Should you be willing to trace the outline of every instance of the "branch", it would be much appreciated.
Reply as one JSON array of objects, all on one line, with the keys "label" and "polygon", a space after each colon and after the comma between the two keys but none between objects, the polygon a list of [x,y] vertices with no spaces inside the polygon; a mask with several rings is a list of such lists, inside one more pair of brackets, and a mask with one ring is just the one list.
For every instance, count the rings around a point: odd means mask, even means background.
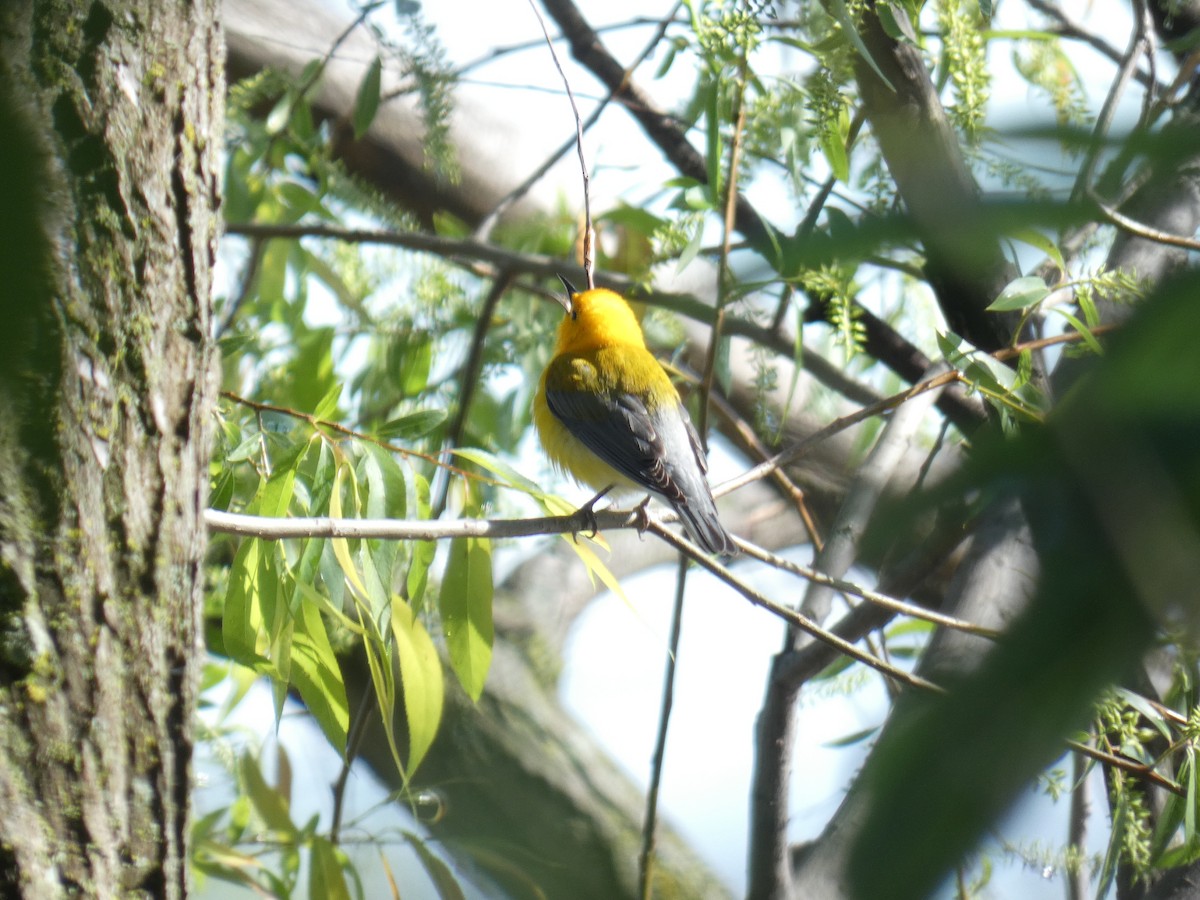
[{"label": "branch", "polygon": [[[243,514],[211,509],[205,511],[205,524],[212,531],[267,540],[310,538],[407,540],[435,541],[466,537],[511,538],[558,534],[578,534],[586,532],[640,527],[638,511],[603,510],[590,512],[586,508],[566,516],[552,516],[512,519],[403,520],[393,519],[354,519],[327,517],[272,517]],[[671,521],[672,514],[666,514],[664,521]]]},{"label": "branch", "polygon": [[656,739],[651,761],[651,775],[647,791],[642,843],[639,859],[639,894],[642,900],[650,900],[653,894],[653,878],[658,802],[665,755],[665,747],[669,722],[673,704],[685,589],[689,558],[684,554],[679,554],[676,585],[668,643]]},{"label": "branch", "polygon": [[1170,233],[1147,225],[1125,215],[1093,195],[1091,199],[1095,202],[1107,220],[1129,234],[1149,241],[1200,252],[1200,240]]}]

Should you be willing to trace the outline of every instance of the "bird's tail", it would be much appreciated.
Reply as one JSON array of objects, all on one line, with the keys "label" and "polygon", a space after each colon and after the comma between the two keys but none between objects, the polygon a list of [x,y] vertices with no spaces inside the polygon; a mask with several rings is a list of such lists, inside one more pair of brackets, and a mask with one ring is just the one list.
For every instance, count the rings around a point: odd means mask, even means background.
[{"label": "bird's tail", "polygon": [[735,556],[739,552],[733,537],[724,527],[719,520],[714,502],[710,496],[702,496],[698,501],[690,502],[683,500],[671,504],[680,517],[681,521],[692,540],[707,552],[727,557]]}]

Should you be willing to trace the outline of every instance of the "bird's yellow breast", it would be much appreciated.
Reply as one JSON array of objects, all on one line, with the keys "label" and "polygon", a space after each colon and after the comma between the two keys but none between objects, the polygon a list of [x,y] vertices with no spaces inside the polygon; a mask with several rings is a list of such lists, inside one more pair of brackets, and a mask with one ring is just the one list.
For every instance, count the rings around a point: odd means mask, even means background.
[{"label": "bird's yellow breast", "polygon": [[612,399],[621,395],[633,395],[651,412],[667,403],[679,403],[678,393],[659,363],[646,348],[640,325],[625,299],[610,291],[598,289],[573,295],[571,312],[565,317],[558,330],[555,354],[541,378],[533,409],[534,423],[546,454],[557,469],[598,490],[614,484],[620,488],[637,488],[635,483],[595,455],[550,409],[545,397],[547,389],[557,392],[575,392]]}]

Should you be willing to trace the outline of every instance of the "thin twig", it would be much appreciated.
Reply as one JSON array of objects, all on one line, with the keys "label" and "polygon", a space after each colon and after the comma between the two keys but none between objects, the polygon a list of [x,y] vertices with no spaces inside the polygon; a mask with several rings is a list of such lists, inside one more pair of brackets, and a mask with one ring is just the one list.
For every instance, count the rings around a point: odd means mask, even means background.
[{"label": "thin twig", "polygon": [[1083,756],[1075,752],[1072,756],[1074,782],[1071,795],[1067,845],[1068,853],[1066,873],[1068,900],[1083,900],[1091,896],[1089,867],[1086,863],[1088,852],[1086,844],[1087,836],[1087,822],[1090,815],[1090,789],[1087,775],[1089,770]]},{"label": "thin twig", "polygon": [[344,808],[345,790],[354,760],[366,732],[366,728],[374,703],[374,696],[372,691],[364,691],[361,698],[347,738],[346,749],[339,774],[332,788],[333,798],[333,811],[330,832],[330,841],[335,844],[339,844],[339,839]]},{"label": "thin twig", "polygon": [[665,747],[672,706],[680,637],[684,598],[689,559],[686,555],[680,553],[677,574],[676,589],[664,673],[662,695],[655,746],[651,762],[650,781],[647,792],[641,851],[639,858],[639,894],[642,900],[650,900],[652,893],[654,852],[656,831],[658,799],[665,756]]},{"label": "thin twig", "polygon": [[[483,346],[498,302],[512,284],[513,274],[506,270],[493,284],[485,299],[477,319],[468,357],[461,371],[459,395],[454,416],[446,432],[443,444],[444,452],[458,447],[473,397],[479,383],[483,362]],[[449,469],[438,468],[436,482],[431,491],[432,496],[430,518],[438,518],[444,509],[449,483]]]},{"label": "thin twig", "polygon": [[[734,127],[730,145],[728,173],[725,182],[722,241],[718,261],[714,318],[701,379],[698,429],[702,442],[707,443],[708,398],[712,391],[716,369],[716,364],[725,324],[725,312],[732,280],[729,265],[730,247],[735,229],[738,193],[738,178],[745,121],[744,101],[747,66],[746,47],[742,45],[734,95]],[[716,129],[717,123],[709,123],[710,127]],[[713,89],[719,93],[719,82]]]},{"label": "thin twig", "polygon": [[249,254],[245,269],[242,276],[237,296],[228,302],[214,330],[214,338],[218,340],[223,337],[232,324],[241,308],[250,295],[260,267],[263,254],[263,247],[264,241],[260,239],[252,239],[250,243]]},{"label": "thin twig", "polygon": [[689,557],[755,605],[765,609],[799,630],[833,647],[843,654],[901,683],[943,694],[943,688],[919,676],[891,665],[861,650],[852,643],[823,628],[802,613],[774,601],[734,575],[725,565],[706,555],[695,545],[653,519],[646,529]]},{"label": "thin twig", "polygon": [[937,389],[962,379],[961,374],[954,369],[919,382],[908,389],[893,395],[853,413],[839,418],[780,452],[767,461],[753,467],[741,475],[728,480],[713,490],[717,496],[736,490],[744,485],[768,476],[776,468],[789,465],[797,461],[823,440],[856,424],[886,412],[927,391]]},{"label": "thin twig", "polygon": [[[1075,39],[1087,44],[1114,63],[1121,64],[1125,57],[1120,50],[1103,39],[1072,20],[1057,6],[1047,0],[1027,0],[1029,6],[1056,22],[1058,26],[1055,31],[1059,36]],[[1156,86],[1153,77],[1138,69],[1133,76],[1147,89],[1152,89]]]},{"label": "thin twig", "polygon": [[[709,397],[709,401],[718,414],[726,421],[728,427],[734,430],[743,443],[744,449],[757,456],[760,461],[764,461],[772,457],[770,451],[762,442],[753,428],[719,392],[713,392]],[[808,536],[809,540],[818,551],[823,545],[823,538],[807,502],[803,491],[783,469],[777,469],[772,472],[772,478],[781,491],[790,499],[800,517]]]},{"label": "thin twig", "polygon": [[1178,796],[1186,796],[1186,790],[1178,783],[1158,773],[1153,767],[1132,758],[1098,749],[1074,740],[1068,740],[1064,742],[1069,749],[1102,763],[1138,776],[1157,786]]},{"label": "thin twig", "polygon": [[[529,191],[579,140],[574,136],[564,142],[523,181],[504,196],[474,231],[474,237],[485,241],[504,212]],[[670,25],[675,22],[674,17],[683,3],[678,1],[674,8],[663,18],[651,39],[627,69],[627,77],[632,77],[633,72],[645,61],[661,41]],[[611,89],[605,97],[599,99],[597,106],[582,125],[582,131],[586,132],[597,122],[604,111],[617,95],[617,89]]]},{"label": "thin twig", "polygon": [[1001,632],[934,611],[922,606],[897,599],[854,583],[790,561],[742,539],[737,538],[738,547],[746,557],[758,559],[777,569],[789,572],[812,582],[851,596],[855,596],[885,609],[945,627],[994,640],[1000,636]]},{"label": "thin twig", "polygon": [[1140,54],[1139,50],[1145,42],[1145,20],[1135,12],[1135,21],[1128,48],[1096,120],[1091,140],[1071,193],[1071,200],[1077,200],[1088,192],[1097,158],[1116,111],[1116,107],[1133,72],[1137,70]]},{"label": "thin twig", "polygon": [[561,77],[571,106],[576,128],[576,141],[583,187],[584,213],[584,229],[582,249],[582,262],[586,277],[587,289],[595,289],[593,247],[593,231],[590,205],[589,174],[583,144],[584,137],[582,121],[570,82],[564,71],[547,28],[545,21],[537,7],[535,0],[529,0],[530,5],[541,27],[554,63]]},{"label": "thin twig", "polygon": [[1179,247],[1190,250],[1200,250],[1200,240],[1177,235],[1154,228],[1122,214],[1116,209],[1107,204],[1092,194],[1091,199],[1095,202],[1106,219],[1123,230],[1137,237],[1167,245]]}]

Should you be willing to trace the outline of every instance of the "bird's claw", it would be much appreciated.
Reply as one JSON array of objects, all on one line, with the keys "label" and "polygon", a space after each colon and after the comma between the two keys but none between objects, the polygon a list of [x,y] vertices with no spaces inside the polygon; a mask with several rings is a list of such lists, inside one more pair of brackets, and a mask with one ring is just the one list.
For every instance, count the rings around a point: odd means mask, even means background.
[{"label": "bird's claw", "polygon": [[651,525],[651,520],[648,511],[648,506],[651,500],[651,496],[647,495],[643,501],[634,509],[632,514],[635,520],[635,526],[640,539],[642,538]]},{"label": "bird's claw", "polygon": [[590,534],[588,534],[589,539],[594,539],[598,533],[598,525],[595,514],[594,508],[596,503],[602,499],[614,488],[612,484],[598,492],[598,493],[578,509],[576,515],[580,517]]}]

